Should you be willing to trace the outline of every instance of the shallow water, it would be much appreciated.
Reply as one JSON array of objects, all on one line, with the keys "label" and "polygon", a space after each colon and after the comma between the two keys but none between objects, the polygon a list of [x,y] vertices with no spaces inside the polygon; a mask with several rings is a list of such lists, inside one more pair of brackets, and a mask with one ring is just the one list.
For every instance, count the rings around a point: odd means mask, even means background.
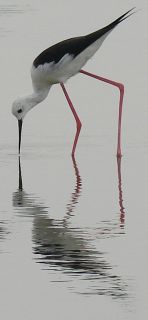
[{"label": "shallow water", "polygon": [[[147,25],[148,6],[145,0],[139,3],[144,9],[113,32],[97,55],[88,63],[87,70],[123,82],[126,88],[124,103],[122,146],[124,154],[120,162],[116,158],[116,148],[118,93],[115,89],[79,75],[68,82],[67,87],[82,121],[83,126],[75,158],[70,156],[75,127],[73,119],[59,86],[55,86],[51,91],[48,98],[39,106],[28,114],[24,122],[21,158],[17,156],[18,139],[16,121],[10,111],[12,102],[21,92],[26,94],[32,90],[29,70],[32,60],[40,51],[53,43],[68,37],[85,33],[102,26],[131,7],[129,0],[119,6],[119,1],[110,1],[109,6],[106,0],[102,6],[99,24],[97,8],[101,5],[96,1],[92,4],[82,1],[78,8],[78,0],[75,4],[65,0],[60,4],[45,0],[43,5],[36,1],[0,1],[1,76],[2,80],[0,130],[0,190],[1,194],[0,217],[0,280],[1,286],[0,301],[1,319],[40,319],[48,316],[54,319],[98,319],[99,315],[103,319],[147,319],[147,270],[148,266],[147,251],[148,199],[147,195],[148,185],[148,172],[147,167],[148,157],[147,120],[147,50],[141,50],[147,45],[142,26]],[[80,16],[85,3],[86,10],[82,25]],[[92,10],[93,16],[88,26],[88,17]],[[141,46],[137,48],[137,33]],[[75,20],[76,14],[78,20],[76,25]],[[134,5],[139,6],[138,1]],[[109,7],[106,11],[106,3]]]}]

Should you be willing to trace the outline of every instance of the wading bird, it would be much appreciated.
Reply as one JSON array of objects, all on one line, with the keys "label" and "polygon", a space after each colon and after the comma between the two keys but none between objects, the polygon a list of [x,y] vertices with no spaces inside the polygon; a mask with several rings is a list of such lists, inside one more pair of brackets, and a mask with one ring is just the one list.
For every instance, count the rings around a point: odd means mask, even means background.
[{"label": "wading bird", "polygon": [[28,111],[46,98],[52,85],[59,83],[63,91],[76,122],[76,132],[72,150],[72,156],[74,156],[76,147],[82,124],[71,101],[64,84],[68,79],[80,72],[80,73],[105,82],[117,87],[120,91],[119,109],[118,128],[117,156],[121,157],[121,124],[122,110],[124,90],[124,86],[120,83],[98,76],[83,70],[82,68],[90,58],[94,55],[110,32],[121,22],[133,14],[133,8],[122,15],[110,24],[103,28],[87,35],[68,39],[58,43],[43,51],[33,62],[31,70],[32,83],[34,92],[30,95],[15,100],[12,106],[12,113],[18,119],[19,139],[19,152],[20,154],[21,140],[21,136],[23,120]]}]

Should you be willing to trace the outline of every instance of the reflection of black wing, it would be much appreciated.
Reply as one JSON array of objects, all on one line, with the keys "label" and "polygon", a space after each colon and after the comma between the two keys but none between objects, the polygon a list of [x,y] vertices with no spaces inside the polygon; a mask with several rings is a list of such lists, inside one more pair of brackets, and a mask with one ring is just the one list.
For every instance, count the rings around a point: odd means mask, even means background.
[{"label": "reflection of black wing", "polygon": [[[37,198],[32,195],[27,194],[23,189],[21,173],[20,167],[19,172],[19,190],[13,194],[13,206],[21,208],[22,214],[26,216],[33,216],[33,228],[32,233],[33,249],[36,261],[46,266],[49,270],[58,271],[62,271],[71,277],[71,280],[75,275],[80,279],[84,279],[88,281],[88,286],[90,289],[90,293],[94,294],[94,293],[98,294],[109,295],[116,298],[122,298],[127,296],[127,288],[120,277],[112,273],[113,267],[106,261],[104,252],[99,251],[95,251],[92,247],[90,242],[89,235],[85,230],[70,228],[65,222],[65,220],[57,220],[49,218],[48,208],[44,207]],[[76,178],[76,185],[74,195],[70,198],[74,200],[74,206],[71,207],[74,209],[75,204],[78,200],[78,195],[80,192],[80,184],[77,182],[81,181],[80,175],[78,169],[75,170]],[[72,210],[68,211],[69,218]]]},{"label": "reflection of black wing", "polygon": [[33,237],[34,251],[37,261],[50,270],[58,270],[70,275],[73,277],[75,275],[85,277],[86,280],[89,279],[90,294],[95,294],[93,293],[108,295],[118,298],[127,296],[127,288],[122,282],[120,277],[113,274],[112,271],[112,267],[105,259],[105,254],[100,251],[96,251],[91,247],[88,234],[83,230],[76,230],[63,227],[62,222],[52,220],[43,214],[42,216],[35,216],[33,227]]},{"label": "reflection of black wing", "polygon": [[7,235],[8,233],[6,230],[5,226],[5,222],[4,221],[0,221],[0,241],[2,241],[5,237],[6,233]]}]

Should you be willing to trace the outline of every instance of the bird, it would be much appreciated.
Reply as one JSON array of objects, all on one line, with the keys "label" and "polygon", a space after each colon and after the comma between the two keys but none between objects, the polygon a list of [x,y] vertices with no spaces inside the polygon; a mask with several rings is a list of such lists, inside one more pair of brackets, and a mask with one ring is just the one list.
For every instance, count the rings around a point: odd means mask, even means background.
[{"label": "bird", "polygon": [[18,119],[19,142],[18,151],[20,156],[22,128],[24,118],[28,112],[35,106],[43,101],[48,95],[49,91],[53,85],[60,84],[66,99],[76,121],[76,132],[72,149],[72,156],[74,156],[82,124],[65,87],[65,81],[79,73],[96,79],[112,85],[118,88],[120,92],[119,107],[118,130],[117,153],[118,158],[122,156],[121,149],[121,126],[122,110],[124,91],[124,84],[104,78],[86,71],[82,69],[89,59],[98,51],[105,39],[116,26],[134,13],[134,8],[132,8],[112,22],[106,26],[92,33],[82,36],[70,38],[53,45],[42,52],[36,57],[31,66],[31,74],[33,90],[33,93],[27,96],[16,99],[12,105],[12,114]]}]

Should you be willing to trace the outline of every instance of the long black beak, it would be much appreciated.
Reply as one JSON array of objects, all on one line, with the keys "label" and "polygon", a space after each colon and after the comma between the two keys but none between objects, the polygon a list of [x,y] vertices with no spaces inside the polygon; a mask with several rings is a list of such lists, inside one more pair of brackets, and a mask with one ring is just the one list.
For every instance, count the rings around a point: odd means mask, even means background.
[{"label": "long black beak", "polygon": [[22,126],[23,121],[22,120],[18,120],[18,124],[19,136],[19,154],[20,154],[21,140]]}]

